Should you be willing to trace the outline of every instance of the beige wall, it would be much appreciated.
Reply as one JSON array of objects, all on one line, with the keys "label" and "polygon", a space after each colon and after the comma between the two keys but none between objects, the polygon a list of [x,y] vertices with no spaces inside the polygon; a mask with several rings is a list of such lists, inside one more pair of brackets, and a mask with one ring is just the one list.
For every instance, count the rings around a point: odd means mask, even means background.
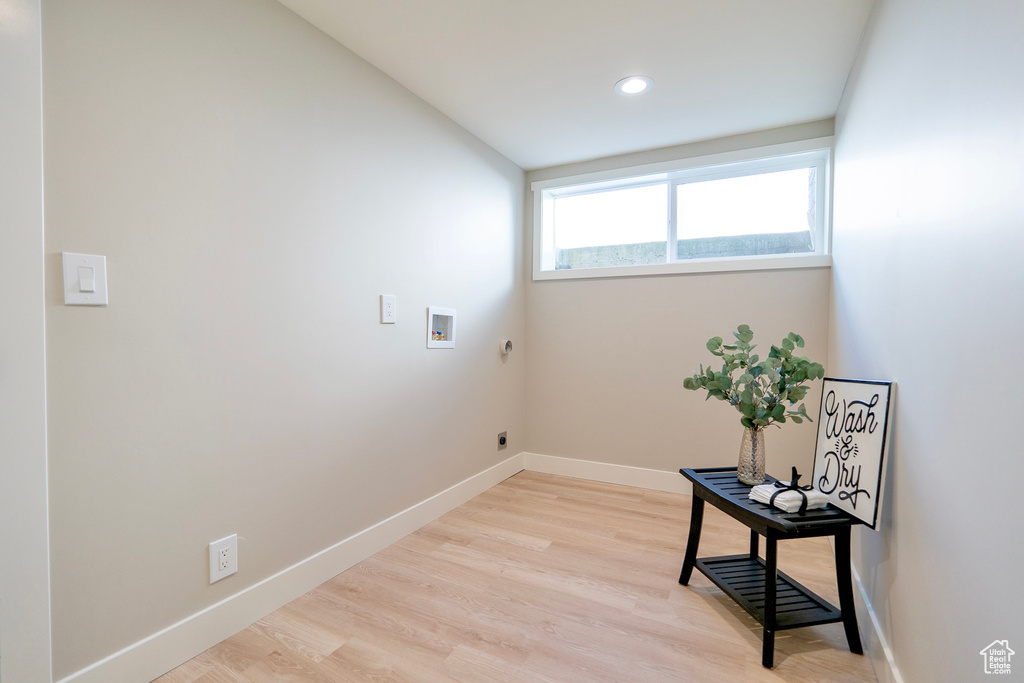
[{"label": "beige wall", "polygon": [[[797,330],[831,375],[894,379],[899,383],[887,505],[880,532],[858,531],[854,558],[905,680],[968,680],[981,674],[980,649],[996,638],[1023,643],[1014,485],[1024,474],[1012,429],[1013,383],[1004,379],[1021,335],[1022,169],[1022,10],[1015,4],[891,0],[879,6],[837,121],[834,269],[529,282],[529,228],[522,234],[522,171],[273,1],[140,3],[53,0],[42,7],[47,235],[45,244],[54,674],[63,677],[210,605],[500,460],[494,434],[509,430],[511,454],[520,450],[657,469],[734,464],[740,435],[737,413],[681,388],[682,378],[708,357],[704,341],[746,321],[763,344]],[[25,285],[40,275],[37,94],[31,75],[34,44],[3,35],[3,49],[17,55],[17,100],[37,109],[2,114],[5,206],[3,233],[13,300],[5,301],[3,360],[2,387],[4,516],[5,544],[28,539],[1,575],[0,676],[46,681],[44,465],[40,288]],[[535,172],[530,180],[828,135],[831,121]],[[107,255],[112,305],[101,310],[61,306],[59,260],[61,250]],[[814,428],[790,425],[768,434],[769,470],[810,466]],[[427,351],[424,342],[426,305],[455,306],[460,314],[458,349]],[[241,571],[214,586],[207,585],[206,543],[231,533],[240,535]],[[377,324],[378,294],[398,295],[398,325]],[[501,335],[522,342],[504,363],[496,353]],[[963,505],[942,504],[942,491],[959,491]],[[994,476],[966,481],[964,464]],[[12,585],[34,592],[12,604]]]},{"label": "beige wall", "polygon": [[0,324],[0,680],[30,683],[50,681],[45,394],[43,254],[40,6],[38,0],[0,3],[0,217]]},{"label": "beige wall", "polygon": [[[750,324],[764,350],[794,330],[807,339],[806,355],[826,364],[829,270],[811,269],[598,279],[530,281],[527,287],[527,326],[529,361],[527,372],[527,450],[531,452],[673,472],[682,467],[735,466],[742,432],[739,413],[718,401],[704,403],[705,392],[683,391],[682,380],[701,364],[714,359],[704,346],[711,336],[726,336],[740,324]],[[832,135],[832,121],[823,121],[799,126],[528,173],[529,181]],[[806,423],[767,431],[768,471],[779,474],[793,464],[809,474],[813,460],[814,428]],[[816,416],[820,390],[813,388],[807,402],[808,411]],[[532,195],[527,192],[528,216],[532,216]]]},{"label": "beige wall", "polygon": [[964,681],[985,679],[980,651],[995,639],[1006,639],[1019,654],[1024,643],[1020,483],[1024,478],[1024,453],[1016,427],[1020,394],[1016,356],[1024,331],[1024,275],[1020,264],[1024,246],[1024,129],[1021,114],[1024,109],[1024,5],[1013,2],[886,0],[879,4],[837,119],[831,357],[833,368],[845,375],[895,380],[899,384],[885,509],[879,533],[861,529],[855,536],[854,559],[905,681]]},{"label": "beige wall", "polygon": [[[54,0],[43,5],[48,361],[54,668],[57,678],[74,672],[522,450],[524,435],[524,358],[498,356],[499,338],[523,339],[525,307],[520,230],[523,174],[519,169],[358,58],[275,2],[135,2]],[[61,250],[107,255],[110,307],[63,307],[59,267]],[[208,584],[207,543],[232,533],[239,534],[240,572],[212,586]],[[457,349],[426,350],[426,306],[454,307],[459,313]],[[398,295],[398,325],[378,324],[378,296]],[[508,430],[510,450],[497,452],[496,434]]]}]

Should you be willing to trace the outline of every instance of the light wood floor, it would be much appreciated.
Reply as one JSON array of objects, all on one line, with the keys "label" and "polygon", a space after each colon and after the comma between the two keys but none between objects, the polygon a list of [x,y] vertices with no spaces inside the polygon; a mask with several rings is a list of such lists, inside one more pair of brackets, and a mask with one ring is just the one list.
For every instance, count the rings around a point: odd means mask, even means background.
[{"label": "light wood floor", "polygon": [[[761,668],[760,626],[697,571],[687,588],[677,583],[688,527],[690,497],[523,471],[158,679],[159,683],[258,681],[505,681],[533,682],[617,681],[875,681],[868,658],[849,653],[841,623],[780,632],[776,640],[775,670]],[[779,568],[837,605],[832,551],[825,539],[779,542]],[[700,555],[745,553],[750,539],[746,528],[707,505]]]}]

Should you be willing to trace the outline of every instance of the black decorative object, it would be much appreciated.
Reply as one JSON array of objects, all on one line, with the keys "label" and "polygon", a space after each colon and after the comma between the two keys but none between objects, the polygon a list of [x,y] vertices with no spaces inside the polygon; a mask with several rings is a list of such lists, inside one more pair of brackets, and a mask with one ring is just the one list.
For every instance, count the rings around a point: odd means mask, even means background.
[{"label": "black decorative object", "polygon": [[773,505],[776,498],[782,493],[789,491],[795,491],[801,495],[802,499],[798,514],[802,516],[806,514],[808,503],[808,499],[805,491],[813,490],[813,486],[809,485],[800,487],[798,483],[801,476],[798,472],[796,467],[793,465],[791,479],[788,486],[779,481],[775,481],[774,485],[778,490],[773,493],[769,500],[769,506]]}]

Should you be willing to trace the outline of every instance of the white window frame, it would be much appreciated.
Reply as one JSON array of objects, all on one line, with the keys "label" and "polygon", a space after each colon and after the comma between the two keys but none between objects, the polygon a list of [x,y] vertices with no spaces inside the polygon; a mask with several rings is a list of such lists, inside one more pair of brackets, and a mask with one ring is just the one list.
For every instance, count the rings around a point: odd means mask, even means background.
[{"label": "white window frame", "polygon": [[[833,136],[631,167],[536,181],[531,184],[534,206],[533,229],[533,280],[544,280],[659,275],[667,274],[831,267],[831,189]],[[657,183],[669,182],[668,255],[673,259],[676,252],[676,187],[681,184],[806,167],[810,164],[818,168],[816,223],[813,233],[815,251],[806,253],[671,260],[659,264],[559,270],[541,270],[542,261],[553,258],[553,235],[545,235],[543,230],[545,214],[550,212],[554,198]]]}]

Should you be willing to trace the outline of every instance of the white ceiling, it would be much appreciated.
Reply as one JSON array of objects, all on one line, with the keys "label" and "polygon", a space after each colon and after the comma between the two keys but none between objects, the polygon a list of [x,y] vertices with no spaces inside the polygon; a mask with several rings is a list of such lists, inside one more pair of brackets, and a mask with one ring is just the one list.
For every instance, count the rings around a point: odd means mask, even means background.
[{"label": "white ceiling", "polygon": [[[532,169],[833,117],[874,0],[389,0],[279,0],[288,7],[387,74],[523,168]],[[650,92],[630,98],[614,94],[613,86],[622,76],[649,75],[656,83]]]}]

